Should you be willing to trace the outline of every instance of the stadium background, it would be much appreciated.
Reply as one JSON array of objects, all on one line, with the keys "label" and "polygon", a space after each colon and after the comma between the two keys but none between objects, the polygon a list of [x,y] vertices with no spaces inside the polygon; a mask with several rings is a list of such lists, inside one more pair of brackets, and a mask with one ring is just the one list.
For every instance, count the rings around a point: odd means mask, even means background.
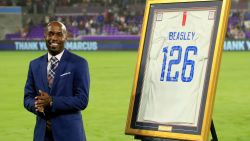
[{"label": "stadium background", "polygon": [[[86,58],[89,62],[90,66],[91,80],[90,99],[89,106],[83,113],[84,123],[88,141],[133,141],[133,136],[124,136],[124,129],[126,121],[129,100],[131,92],[140,34],[144,8],[145,4],[145,0],[1,0],[0,5],[0,89],[1,100],[0,105],[0,141],[25,141],[32,140],[35,116],[25,110],[23,106],[23,90],[26,78],[29,61],[46,53],[46,48],[43,41],[43,27],[51,20],[57,20],[65,23],[70,32],[70,40],[67,44],[67,48],[77,54]],[[217,133],[220,140],[225,141],[248,141],[250,137],[250,95],[249,91],[250,77],[250,53],[247,51],[250,50],[250,1],[246,0],[232,0],[232,7],[228,25],[218,84],[213,117]]]}]

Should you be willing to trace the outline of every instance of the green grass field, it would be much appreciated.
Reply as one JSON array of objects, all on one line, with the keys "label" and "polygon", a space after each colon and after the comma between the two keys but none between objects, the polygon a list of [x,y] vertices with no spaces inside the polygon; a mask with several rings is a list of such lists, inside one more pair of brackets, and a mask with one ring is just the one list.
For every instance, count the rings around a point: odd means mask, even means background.
[{"label": "green grass field", "polygon": [[[128,136],[124,135],[124,130],[126,122],[129,100],[131,93],[133,79],[137,56],[137,52],[118,52],[114,51],[110,52],[74,52],[86,58],[89,62],[91,78],[90,99],[88,108],[83,113],[84,123],[88,141],[134,141],[133,136]],[[250,52],[224,52],[220,71],[215,104],[213,117],[217,133],[220,141],[250,141],[250,56]],[[46,52],[0,52],[0,101],[0,141],[32,141],[33,131],[35,120],[35,116],[24,109],[23,104],[23,91],[26,78],[29,61],[45,53]]]}]

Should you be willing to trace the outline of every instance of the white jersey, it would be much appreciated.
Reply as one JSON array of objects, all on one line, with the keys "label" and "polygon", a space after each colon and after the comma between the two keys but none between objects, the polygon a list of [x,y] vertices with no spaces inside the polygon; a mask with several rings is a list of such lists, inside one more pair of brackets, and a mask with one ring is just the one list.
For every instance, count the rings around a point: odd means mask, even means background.
[{"label": "white jersey", "polygon": [[193,126],[197,124],[200,107],[203,88],[207,66],[208,52],[209,52],[211,35],[214,24],[214,11],[210,10],[203,11],[199,10],[191,10],[189,11],[159,11],[155,13],[151,36],[149,43],[147,62],[142,86],[140,106],[137,121],[146,122],[155,122],[165,124],[171,124],[188,125]]}]

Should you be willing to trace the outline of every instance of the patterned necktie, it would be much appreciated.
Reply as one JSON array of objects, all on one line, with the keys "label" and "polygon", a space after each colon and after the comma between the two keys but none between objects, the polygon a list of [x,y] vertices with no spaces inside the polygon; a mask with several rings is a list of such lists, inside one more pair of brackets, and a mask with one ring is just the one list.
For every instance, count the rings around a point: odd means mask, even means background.
[{"label": "patterned necktie", "polygon": [[59,62],[59,60],[54,56],[52,56],[50,60],[50,67],[48,73],[48,81],[50,89],[52,86],[55,75],[55,71],[58,66]]}]

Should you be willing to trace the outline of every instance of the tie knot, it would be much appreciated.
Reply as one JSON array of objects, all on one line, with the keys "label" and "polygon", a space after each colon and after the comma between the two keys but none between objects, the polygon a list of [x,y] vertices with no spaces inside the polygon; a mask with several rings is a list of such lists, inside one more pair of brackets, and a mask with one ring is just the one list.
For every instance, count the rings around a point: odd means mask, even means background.
[{"label": "tie knot", "polygon": [[52,64],[53,64],[59,61],[55,56],[52,56],[50,60]]}]

